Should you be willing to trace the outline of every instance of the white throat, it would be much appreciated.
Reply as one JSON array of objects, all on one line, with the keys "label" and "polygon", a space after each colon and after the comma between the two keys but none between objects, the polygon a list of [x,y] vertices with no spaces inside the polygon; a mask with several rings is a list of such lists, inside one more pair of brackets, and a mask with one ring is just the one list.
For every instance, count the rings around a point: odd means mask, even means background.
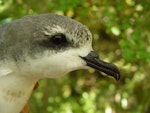
[{"label": "white throat", "polygon": [[5,76],[0,76],[0,113],[19,113],[24,106],[28,100],[32,92],[34,86],[37,80],[36,79],[32,79],[32,80],[28,78],[25,77],[27,76],[23,76],[16,73],[12,73],[10,74],[9,74]]},{"label": "white throat", "polygon": [[[24,106],[28,100],[32,92],[34,86],[39,79],[44,78],[52,78],[59,77],[71,71],[83,68],[86,68],[86,63],[79,57],[81,56],[85,56],[93,49],[89,46],[85,46],[85,47],[77,49],[72,49],[52,55],[51,55],[47,52],[41,56],[36,58],[37,59],[32,59],[27,57],[27,62],[18,64],[17,66],[14,62],[10,66],[10,61],[8,64],[4,64],[2,68],[0,66],[0,113],[19,113],[20,111]],[[8,107],[9,109],[6,108]]]}]

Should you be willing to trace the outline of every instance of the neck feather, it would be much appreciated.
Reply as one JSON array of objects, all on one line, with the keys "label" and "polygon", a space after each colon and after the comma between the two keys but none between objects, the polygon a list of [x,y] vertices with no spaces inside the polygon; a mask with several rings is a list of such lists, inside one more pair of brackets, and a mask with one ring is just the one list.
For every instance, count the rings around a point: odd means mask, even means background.
[{"label": "neck feather", "polygon": [[19,113],[24,106],[28,100],[31,94],[34,87],[34,86],[38,80],[38,79],[33,78],[35,79],[28,77],[30,76],[25,76],[12,73],[12,74],[0,77],[0,113]]}]

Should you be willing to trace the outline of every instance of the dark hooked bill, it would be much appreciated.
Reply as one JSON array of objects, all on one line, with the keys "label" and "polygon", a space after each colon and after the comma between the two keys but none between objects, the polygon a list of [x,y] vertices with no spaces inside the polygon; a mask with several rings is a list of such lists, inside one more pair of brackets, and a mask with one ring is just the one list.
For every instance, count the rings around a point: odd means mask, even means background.
[{"label": "dark hooked bill", "polygon": [[88,56],[82,57],[80,58],[84,59],[87,64],[87,66],[91,67],[95,69],[103,72],[110,76],[112,76],[117,80],[121,79],[120,78],[120,73],[118,67],[113,64],[105,62],[101,60],[100,60],[98,55],[92,51],[87,55]]}]

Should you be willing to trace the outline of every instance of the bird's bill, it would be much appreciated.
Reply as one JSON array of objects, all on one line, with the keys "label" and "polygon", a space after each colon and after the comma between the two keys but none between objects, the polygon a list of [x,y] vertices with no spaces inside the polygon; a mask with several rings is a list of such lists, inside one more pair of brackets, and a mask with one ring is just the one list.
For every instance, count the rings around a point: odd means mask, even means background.
[{"label": "bird's bill", "polygon": [[113,64],[105,62],[99,59],[97,54],[92,51],[86,56],[85,57],[81,57],[83,60],[84,58],[84,60],[87,64],[87,66],[91,67],[97,70],[101,71],[110,76],[112,76],[117,80],[121,79],[120,78],[120,73],[118,67]]}]

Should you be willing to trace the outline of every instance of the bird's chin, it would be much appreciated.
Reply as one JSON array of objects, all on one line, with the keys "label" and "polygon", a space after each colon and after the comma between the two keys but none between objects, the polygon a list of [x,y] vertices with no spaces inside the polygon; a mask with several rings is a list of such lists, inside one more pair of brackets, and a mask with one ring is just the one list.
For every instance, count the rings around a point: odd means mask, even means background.
[{"label": "bird's chin", "polygon": [[60,70],[58,74],[58,71],[52,74],[53,73],[49,74],[51,73],[47,74],[46,75],[45,73],[44,78],[58,78],[68,74],[69,73],[73,71],[85,69],[88,70],[86,69],[91,69],[91,67],[85,65],[80,67],[75,67],[71,69],[67,69],[69,70],[67,71],[60,72]]}]

